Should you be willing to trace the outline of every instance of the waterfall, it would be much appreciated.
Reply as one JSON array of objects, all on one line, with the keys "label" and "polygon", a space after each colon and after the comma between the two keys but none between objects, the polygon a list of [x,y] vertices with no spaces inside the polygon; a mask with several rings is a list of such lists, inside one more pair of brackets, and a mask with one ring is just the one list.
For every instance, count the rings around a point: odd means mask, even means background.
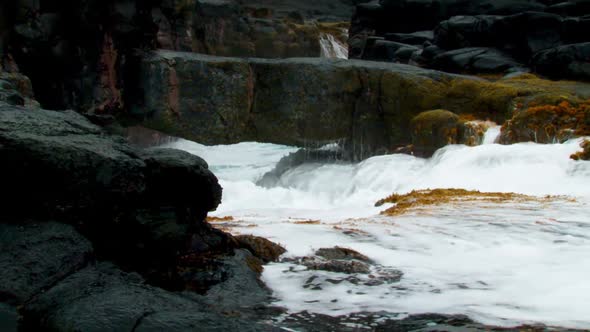
[{"label": "waterfall", "polygon": [[320,37],[321,57],[332,58],[348,59],[348,50],[347,46],[339,41],[331,34],[325,33],[321,33]]}]

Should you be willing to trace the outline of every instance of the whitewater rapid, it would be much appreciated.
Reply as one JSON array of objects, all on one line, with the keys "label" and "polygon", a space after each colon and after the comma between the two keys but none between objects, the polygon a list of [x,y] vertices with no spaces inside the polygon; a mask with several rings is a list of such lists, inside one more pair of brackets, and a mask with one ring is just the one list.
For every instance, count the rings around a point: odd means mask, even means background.
[{"label": "whitewater rapid", "polygon": [[[274,263],[266,266],[263,279],[273,291],[278,303],[293,312],[306,310],[323,314],[338,315],[364,311],[382,311],[408,314],[429,312],[467,315],[483,323],[506,326],[533,323],[580,328],[590,328],[590,284],[587,280],[590,268],[590,162],[575,162],[568,157],[579,149],[580,139],[560,144],[544,145],[529,143],[506,145],[492,144],[498,132],[491,130],[486,136],[484,145],[473,147],[455,145],[442,148],[429,160],[406,155],[390,155],[374,157],[357,164],[305,164],[285,172],[273,189],[260,187],[254,184],[284,156],[298,149],[291,147],[258,143],[242,143],[234,145],[210,147],[182,140],[169,145],[201,156],[206,160],[224,188],[222,205],[212,215],[234,217],[231,232],[264,236],[287,247],[286,258],[310,255],[318,248],[337,246],[349,247],[370,257],[380,269],[396,269],[405,273],[399,283],[374,286],[342,282],[337,284],[323,283],[321,292],[305,285],[311,276],[327,279],[338,273],[309,271],[292,263]],[[508,203],[500,205],[438,206],[426,212],[392,217],[378,215],[388,206],[374,207],[375,202],[393,193],[407,193],[413,189],[459,188],[496,192],[513,192],[536,196],[564,195],[568,198],[539,202]]]}]

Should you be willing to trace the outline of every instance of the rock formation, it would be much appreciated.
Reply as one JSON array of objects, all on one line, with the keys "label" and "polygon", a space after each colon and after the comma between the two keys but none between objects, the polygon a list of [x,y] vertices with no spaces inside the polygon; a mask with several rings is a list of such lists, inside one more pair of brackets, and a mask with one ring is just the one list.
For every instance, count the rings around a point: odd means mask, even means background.
[{"label": "rock formation", "polygon": [[350,29],[350,57],[393,62],[408,63],[447,71],[467,73],[502,73],[531,70],[555,78],[590,79],[588,64],[590,57],[589,38],[583,32],[590,28],[590,4],[586,1],[536,1],[514,0],[500,1],[478,0],[474,1],[454,0],[430,0],[426,1],[406,0],[380,0],[358,5]]}]

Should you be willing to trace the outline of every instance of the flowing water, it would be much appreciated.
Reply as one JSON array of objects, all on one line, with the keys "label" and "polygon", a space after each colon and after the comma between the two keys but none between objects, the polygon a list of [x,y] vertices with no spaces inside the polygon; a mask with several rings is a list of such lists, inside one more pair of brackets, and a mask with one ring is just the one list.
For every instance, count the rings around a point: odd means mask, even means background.
[{"label": "flowing water", "polygon": [[[297,148],[269,144],[253,143],[209,147],[186,141],[178,141],[171,146],[197,154],[207,160],[223,187],[223,202],[213,216],[234,216],[231,232],[264,236],[287,247],[286,257],[310,256],[317,248],[337,246],[352,248],[370,257],[376,264],[372,269],[372,275],[378,277],[394,270],[403,271],[400,282],[372,283],[360,275],[359,280],[348,280],[338,273],[311,271],[294,263],[274,263],[265,267],[263,279],[273,291],[278,303],[293,312],[304,311],[335,315],[364,311],[382,311],[408,314],[429,312],[467,315],[483,323],[506,326],[535,322],[558,326],[590,328],[590,208],[590,162],[574,162],[568,156],[578,150],[580,139],[549,145],[525,143],[506,146],[493,143],[498,133],[496,128],[487,133],[484,146],[472,147],[458,145],[445,147],[428,160],[406,155],[390,155],[374,157],[357,164],[305,164],[283,173],[277,186],[268,189],[256,186],[256,181],[283,157]],[[499,192],[513,192],[536,196],[563,195],[568,197],[497,204],[473,203],[440,205],[433,208],[393,217],[379,215],[387,206],[375,207],[374,202],[391,194],[426,188],[460,188]]]},{"label": "flowing water", "polygon": [[323,33],[320,37],[321,57],[332,58],[348,59],[348,50],[347,46],[336,39],[333,35],[329,34]]}]

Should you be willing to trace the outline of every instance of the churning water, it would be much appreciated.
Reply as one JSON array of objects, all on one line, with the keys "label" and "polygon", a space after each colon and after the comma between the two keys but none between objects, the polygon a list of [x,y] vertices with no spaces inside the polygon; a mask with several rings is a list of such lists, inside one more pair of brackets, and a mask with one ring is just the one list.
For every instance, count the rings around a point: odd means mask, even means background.
[{"label": "churning water", "polygon": [[[459,145],[444,147],[428,160],[406,155],[390,155],[374,157],[357,164],[305,164],[285,172],[273,188],[258,187],[255,183],[285,155],[294,152],[296,148],[269,144],[253,143],[208,147],[188,141],[178,141],[171,146],[199,155],[206,160],[224,188],[222,204],[213,215],[235,217],[231,232],[264,236],[287,247],[286,257],[310,256],[317,248],[339,246],[349,247],[368,256],[377,264],[371,270],[376,275],[391,268],[405,273],[399,282],[378,284],[345,281],[331,284],[325,280],[339,277],[339,273],[310,271],[293,263],[276,263],[266,266],[263,279],[273,291],[279,304],[294,312],[303,310],[334,315],[363,311],[383,311],[409,314],[426,312],[463,314],[487,324],[510,325],[535,322],[569,327],[590,328],[590,223],[590,162],[575,162],[568,157],[579,149],[580,139],[560,144],[544,145],[529,143],[506,145],[492,144],[498,132],[493,128],[486,136],[484,145],[473,147]],[[567,195],[550,200],[494,204],[478,203],[450,204],[394,217],[378,215],[388,206],[374,207],[375,202],[391,194],[426,188],[460,188],[497,192],[513,192],[536,196]],[[319,287],[307,287],[311,276],[315,276]]]}]

